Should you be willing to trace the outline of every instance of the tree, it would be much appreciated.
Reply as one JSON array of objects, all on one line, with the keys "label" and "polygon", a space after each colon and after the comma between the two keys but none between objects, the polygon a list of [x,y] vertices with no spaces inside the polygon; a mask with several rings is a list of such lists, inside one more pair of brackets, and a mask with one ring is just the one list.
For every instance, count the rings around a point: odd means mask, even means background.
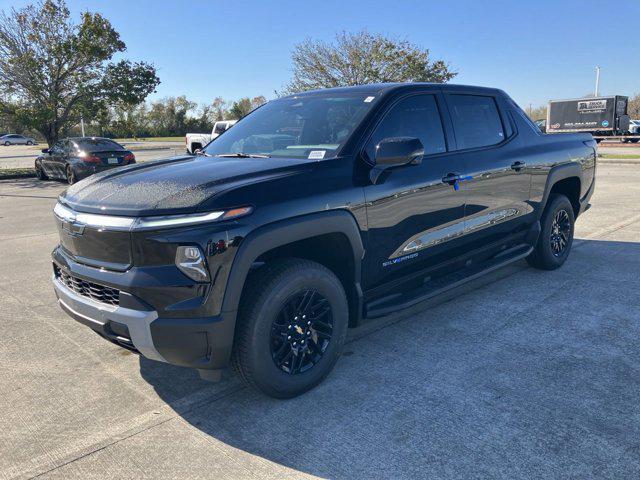
[{"label": "tree", "polygon": [[531,109],[527,109],[527,113],[532,120],[546,119],[547,115],[547,107],[548,106],[544,105]]},{"label": "tree", "polygon": [[628,102],[628,113],[632,119],[640,119],[640,94],[636,94],[636,95],[630,98]]},{"label": "tree", "polygon": [[234,103],[229,111],[229,116],[234,119],[239,119],[247,115],[253,110],[266,103],[266,98],[263,96],[257,96],[252,99],[248,97],[242,98]]},{"label": "tree", "polygon": [[343,32],[337,35],[333,43],[309,39],[295,46],[292,53],[293,69],[293,78],[285,88],[285,93],[294,93],[314,89],[384,82],[446,82],[456,76],[457,72],[451,70],[448,64],[442,60],[430,60],[429,49],[423,49],[405,40],[398,40],[379,34],[373,34],[365,31],[354,33]]},{"label": "tree", "polygon": [[0,89],[7,93],[0,101],[0,113],[11,116],[27,127],[40,131],[50,146],[57,141],[61,133],[78,123],[80,117],[91,118],[110,105],[127,106],[132,107],[142,102],[159,84],[154,67],[144,62],[121,61],[115,64],[110,62],[114,54],[125,51],[126,46],[108,20],[98,13],[82,12],[80,24],[74,23],[64,0],[44,0],[21,9],[0,13]]}]

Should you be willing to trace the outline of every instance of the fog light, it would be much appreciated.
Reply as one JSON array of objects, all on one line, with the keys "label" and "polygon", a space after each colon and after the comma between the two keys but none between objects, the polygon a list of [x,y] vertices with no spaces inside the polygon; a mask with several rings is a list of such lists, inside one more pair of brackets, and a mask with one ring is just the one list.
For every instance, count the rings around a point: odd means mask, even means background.
[{"label": "fog light", "polygon": [[209,275],[204,255],[198,246],[180,246],[177,248],[175,262],[177,267],[186,275],[195,281],[204,282],[209,280]]}]

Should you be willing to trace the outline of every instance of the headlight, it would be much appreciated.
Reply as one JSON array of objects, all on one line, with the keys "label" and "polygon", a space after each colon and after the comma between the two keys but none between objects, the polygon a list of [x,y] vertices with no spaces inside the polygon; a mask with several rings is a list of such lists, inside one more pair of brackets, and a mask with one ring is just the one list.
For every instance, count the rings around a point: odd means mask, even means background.
[{"label": "headlight", "polygon": [[134,231],[167,228],[181,226],[190,226],[199,224],[233,219],[248,215],[254,210],[249,206],[226,210],[201,213],[179,215],[136,217],[115,216],[98,214],[91,214],[76,212],[57,202],[54,211],[55,215],[62,220],[78,222],[91,227],[104,228],[110,230]]},{"label": "headlight", "polygon": [[205,282],[209,280],[209,276],[205,258],[203,253],[199,247],[195,246],[179,246],[176,251],[175,264],[185,275],[194,280],[200,282]]}]

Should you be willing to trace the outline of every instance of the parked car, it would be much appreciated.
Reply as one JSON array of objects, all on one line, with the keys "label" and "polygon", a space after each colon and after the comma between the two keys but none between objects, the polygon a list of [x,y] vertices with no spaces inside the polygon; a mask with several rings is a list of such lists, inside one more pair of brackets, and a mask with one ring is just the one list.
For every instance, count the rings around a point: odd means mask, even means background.
[{"label": "parked car", "polygon": [[185,140],[186,150],[188,154],[194,154],[205,146],[212,140],[216,138],[236,123],[238,122],[236,120],[215,121],[211,134],[193,133],[186,133]]},{"label": "parked car", "polygon": [[133,153],[111,139],[96,137],[79,137],[60,140],[51,147],[42,150],[42,154],[35,161],[35,169],[37,177],[42,180],[50,178],[63,179],[72,184],[95,173],[121,166],[135,164],[135,157]]},{"label": "parked car", "polygon": [[22,135],[16,134],[7,134],[0,137],[0,144],[5,146],[16,145],[34,145],[37,143],[35,139],[31,137],[27,137]]},{"label": "parked car", "polygon": [[551,271],[563,265],[571,251],[575,219],[588,208],[595,185],[596,145],[590,133],[544,135],[503,91],[489,88],[413,83],[373,85],[313,91],[275,100],[254,111],[204,149],[202,154],[131,166],[68,189],[60,195],[54,211],[61,243],[52,251],[55,291],[63,310],[110,341],[155,360],[198,369],[203,377],[214,381],[230,363],[247,383],[276,398],[294,397],[318,384],[330,371],[343,350],[348,327],[413,305],[524,257],[534,267]]},{"label": "parked car", "polygon": [[[630,120],[629,124],[628,135],[636,136],[640,136],[640,120]],[[640,139],[640,138],[623,138],[623,142],[639,143]]]}]

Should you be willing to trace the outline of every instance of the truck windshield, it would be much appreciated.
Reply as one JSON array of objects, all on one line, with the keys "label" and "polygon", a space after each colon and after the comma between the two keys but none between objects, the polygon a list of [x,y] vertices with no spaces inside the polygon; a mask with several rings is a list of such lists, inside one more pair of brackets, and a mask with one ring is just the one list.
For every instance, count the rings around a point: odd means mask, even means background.
[{"label": "truck windshield", "polygon": [[204,150],[204,155],[219,156],[262,156],[319,159],[335,156],[370,109],[375,100],[375,96],[363,95],[346,95],[338,96],[319,95],[313,96],[289,97],[272,101],[254,111],[237,124],[212,141]]}]

